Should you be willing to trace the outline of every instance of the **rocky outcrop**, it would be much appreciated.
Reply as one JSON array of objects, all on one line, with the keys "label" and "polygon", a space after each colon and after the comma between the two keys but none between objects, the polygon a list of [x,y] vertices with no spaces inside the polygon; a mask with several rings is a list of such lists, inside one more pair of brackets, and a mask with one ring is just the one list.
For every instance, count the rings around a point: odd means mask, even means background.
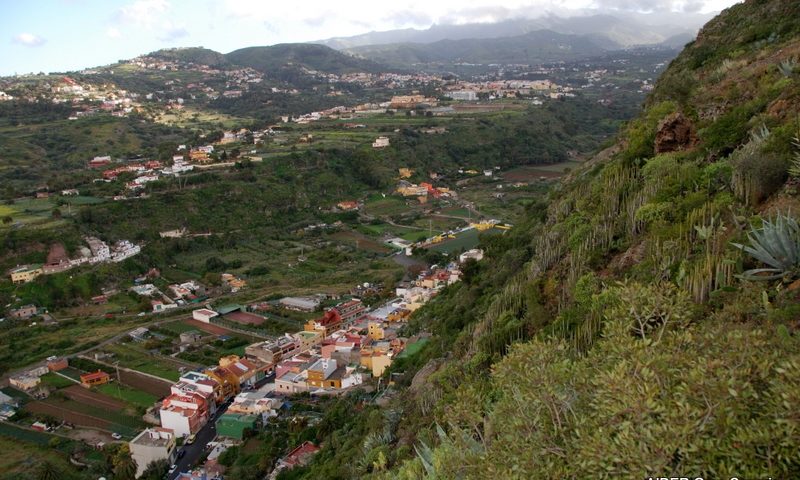
[{"label": "rocky outcrop", "polygon": [[665,153],[690,149],[697,145],[698,140],[694,126],[691,120],[681,113],[674,113],[661,120],[658,126],[655,141],[655,154]]}]

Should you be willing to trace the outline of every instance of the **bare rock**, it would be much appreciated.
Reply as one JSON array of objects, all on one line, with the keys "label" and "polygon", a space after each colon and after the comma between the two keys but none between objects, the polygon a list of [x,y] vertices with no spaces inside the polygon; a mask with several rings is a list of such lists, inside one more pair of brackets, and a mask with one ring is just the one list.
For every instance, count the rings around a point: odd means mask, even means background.
[{"label": "bare rock", "polygon": [[658,126],[655,141],[655,154],[665,153],[690,149],[697,145],[698,141],[694,125],[691,120],[681,113],[674,113],[661,120]]}]

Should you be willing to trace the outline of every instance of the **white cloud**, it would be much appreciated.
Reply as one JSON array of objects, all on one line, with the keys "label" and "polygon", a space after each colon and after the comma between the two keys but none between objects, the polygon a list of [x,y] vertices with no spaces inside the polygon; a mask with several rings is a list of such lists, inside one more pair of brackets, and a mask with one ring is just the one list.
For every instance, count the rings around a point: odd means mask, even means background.
[{"label": "white cloud", "polygon": [[171,4],[166,0],[137,0],[129,4],[120,7],[116,15],[118,20],[123,23],[130,23],[138,26],[151,27],[158,24],[161,16],[169,10]]},{"label": "white cloud", "polygon": [[176,25],[169,21],[165,21],[161,26],[159,30],[161,32],[158,38],[163,41],[172,41],[189,35],[188,31],[184,25]]},{"label": "white cloud", "polygon": [[29,33],[20,33],[13,38],[11,42],[30,47],[38,47],[43,45],[47,42],[45,39],[37,35]]},{"label": "white cloud", "polygon": [[116,39],[121,37],[122,35],[120,31],[120,30],[115,27],[111,26],[109,26],[106,30],[106,35],[110,38]]}]

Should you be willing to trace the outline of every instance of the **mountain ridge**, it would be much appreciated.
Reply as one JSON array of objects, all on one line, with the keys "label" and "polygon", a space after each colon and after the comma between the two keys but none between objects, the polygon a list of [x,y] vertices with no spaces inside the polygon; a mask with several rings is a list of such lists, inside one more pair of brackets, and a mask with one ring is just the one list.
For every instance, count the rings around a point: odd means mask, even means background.
[{"label": "mountain ridge", "polygon": [[587,35],[592,34],[606,37],[608,41],[624,46],[658,44],[675,35],[688,33],[693,35],[708,16],[687,17],[682,26],[669,25],[644,16],[613,14],[607,14],[561,17],[554,15],[547,15],[536,18],[515,18],[494,22],[453,25],[448,24],[434,25],[426,29],[408,28],[384,31],[375,31],[348,37],[337,37],[311,42],[326,45],[339,50],[344,50],[371,45],[381,45],[399,43],[431,43],[444,40],[484,39],[523,35],[538,30],[550,30],[563,34]]}]

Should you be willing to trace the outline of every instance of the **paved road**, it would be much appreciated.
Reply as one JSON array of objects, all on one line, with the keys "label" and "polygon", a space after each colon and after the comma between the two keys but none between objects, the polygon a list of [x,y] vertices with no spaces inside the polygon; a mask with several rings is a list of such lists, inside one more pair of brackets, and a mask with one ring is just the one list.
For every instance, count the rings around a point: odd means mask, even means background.
[{"label": "paved road", "polygon": [[216,420],[227,410],[232,400],[230,400],[218,408],[215,414],[197,434],[194,442],[190,445],[185,445],[178,449],[186,452],[183,458],[176,461],[177,467],[174,472],[168,475],[168,480],[173,480],[182,472],[187,472],[196,465],[205,453],[208,443],[216,438],[217,433],[215,427]]},{"label": "paved road", "polygon": [[[197,464],[207,450],[207,445],[216,438],[217,433],[215,427],[216,420],[226,411],[234,399],[230,399],[218,409],[213,418],[209,420],[203,428],[196,434],[196,438],[192,445],[185,445],[180,448],[186,451],[185,456],[176,462],[177,468],[173,473],[168,475],[168,480],[173,480],[182,472],[187,472]],[[270,382],[274,381],[274,372],[260,381],[255,386],[255,390]]]},{"label": "paved road", "polygon": [[[190,318],[192,318],[190,313],[168,318],[157,318],[145,323],[134,326],[119,333],[97,344],[74,353],[63,356],[69,359],[86,355],[95,350],[100,349],[110,344],[119,342],[122,338],[126,337],[133,328],[143,327],[147,328]],[[0,386],[7,386],[9,377],[19,373],[33,369],[47,364],[47,360],[43,359],[39,361],[7,372],[0,377]]]}]

